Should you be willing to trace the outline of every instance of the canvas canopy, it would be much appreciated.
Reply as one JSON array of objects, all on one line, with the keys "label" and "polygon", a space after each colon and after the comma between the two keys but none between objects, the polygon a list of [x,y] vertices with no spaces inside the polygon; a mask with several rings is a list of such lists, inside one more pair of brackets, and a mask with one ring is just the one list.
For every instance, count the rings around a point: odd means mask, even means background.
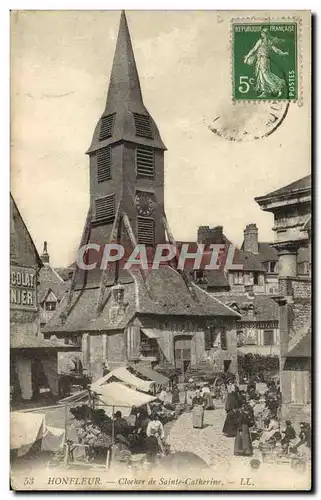
[{"label": "canvas canopy", "polygon": [[114,377],[119,380],[139,390],[144,392],[148,392],[152,390],[153,386],[156,383],[153,381],[145,381],[136,376],[131,373],[124,367],[119,367],[109,373],[102,378],[97,381],[91,386],[94,391],[98,387],[108,384],[108,380]]},{"label": "canvas canopy", "polygon": [[[91,385],[91,389],[97,396],[95,403],[95,407],[101,407],[109,415],[111,415],[117,411],[121,411],[124,416],[128,416],[130,413],[133,406],[139,407],[144,405],[148,405],[151,402],[156,400],[157,398],[132,389],[118,382],[112,382],[98,386],[97,382]],[[65,404],[76,404],[82,402],[86,402],[89,398],[89,392],[85,390],[63,399],[58,403]]]},{"label": "canvas canopy", "polygon": [[22,456],[27,453],[35,442],[43,437],[45,430],[45,414],[38,414],[19,412],[12,412],[10,420],[10,446],[12,450],[18,450],[18,456]]},{"label": "canvas canopy", "polygon": [[169,381],[169,379],[165,376],[139,363],[131,365],[131,366],[134,370],[146,377],[154,381],[159,385],[168,385]]},{"label": "canvas canopy", "polygon": [[110,414],[114,411],[120,410],[124,416],[128,416],[130,414],[132,406],[139,407],[148,404],[156,400],[156,398],[129,388],[117,382],[112,382],[109,384],[102,385],[93,389],[98,394],[99,400],[107,407],[105,408],[106,413]]},{"label": "canvas canopy", "polygon": [[41,413],[23,412],[11,412],[11,433],[10,446],[12,450],[17,450],[17,456],[20,457],[28,453],[32,446],[36,441],[41,440],[41,449],[44,451],[57,451],[62,449],[66,430],[46,425],[46,415]]}]

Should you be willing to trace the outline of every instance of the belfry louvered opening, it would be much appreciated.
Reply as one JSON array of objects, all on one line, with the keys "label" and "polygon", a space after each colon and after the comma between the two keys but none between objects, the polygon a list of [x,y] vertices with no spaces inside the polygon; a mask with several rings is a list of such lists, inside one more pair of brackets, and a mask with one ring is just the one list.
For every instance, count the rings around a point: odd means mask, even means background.
[{"label": "belfry louvered opening", "polygon": [[100,183],[108,180],[112,178],[111,174],[112,156],[112,149],[111,147],[107,147],[97,151],[97,179],[98,183]]},{"label": "belfry louvered opening", "polygon": [[137,146],[136,151],[136,173],[138,177],[145,177],[154,178],[154,166],[155,162],[154,155],[154,149],[150,147],[144,146]]},{"label": "belfry louvered opening", "polygon": [[148,246],[154,246],[155,239],[155,235],[154,220],[150,218],[137,217],[138,235],[138,243],[140,244],[144,244]]},{"label": "belfry louvered opening", "polygon": [[153,137],[150,118],[149,116],[133,113],[136,132],[137,137],[138,136],[152,139]]},{"label": "belfry louvered opening", "polygon": [[99,140],[102,141],[111,137],[113,133],[114,122],[115,118],[115,113],[107,116],[103,116],[101,119],[101,124],[100,131]]},{"label": "belfry louvered opening", "polygon": [[95,200],[95,222],[110,222],[114,220],[115,216],[115,193]]}]

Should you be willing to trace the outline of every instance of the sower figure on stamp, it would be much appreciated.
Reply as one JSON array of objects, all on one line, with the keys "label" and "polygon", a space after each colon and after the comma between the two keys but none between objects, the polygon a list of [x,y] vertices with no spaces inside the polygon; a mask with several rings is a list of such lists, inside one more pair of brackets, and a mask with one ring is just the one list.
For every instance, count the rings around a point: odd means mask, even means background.
[{"label": "sower figure on stamp", "polygon": [[271,55],[272,51],[281,56],[286,56],[290,54],[288,52],[284,52],[275,45],[282,41],[276,37],[271,37],[268,28],[263,28],[261,32],[261,36],[255,45],[244,58],[244,63],[252,66],[255,61],[256,91],[262,93],[258,96],[261,98],[271,96],[281,97],[281,96],[285,89],[286,84],[285,80],[274,74],[271,70]]}]

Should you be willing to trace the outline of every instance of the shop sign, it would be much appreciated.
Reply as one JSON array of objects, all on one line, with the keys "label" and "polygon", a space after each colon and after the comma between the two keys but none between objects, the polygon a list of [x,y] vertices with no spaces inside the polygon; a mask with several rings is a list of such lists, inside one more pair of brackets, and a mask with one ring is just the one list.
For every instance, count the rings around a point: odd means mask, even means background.
[{"label": "shop sign", "polygon": [[36,273],[34,269],[25,267],[17,266],[10,266],[10,307],[14,309],[20,309],[35,310],[37,309],[36,294]]}]

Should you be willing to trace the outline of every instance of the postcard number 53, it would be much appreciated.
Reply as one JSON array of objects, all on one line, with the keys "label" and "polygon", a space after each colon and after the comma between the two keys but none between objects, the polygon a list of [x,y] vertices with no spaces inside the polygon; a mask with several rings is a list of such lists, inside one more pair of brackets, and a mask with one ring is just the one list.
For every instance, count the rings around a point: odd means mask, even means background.
[{"label": "postcard number 53", "polygon": [[238,88],[239,92],[243,93],[247,93],[250,89],[250,86],[253,86],[255,81],[254,78],[250,78],[247,76],[240,76],[239,78],[239,82],[240,84]]},{"label": "postcard number 53", "polygon": [[24,485],[32,485],[34,482],[34,478],[32,477],[25,477],[24,481]]}]

